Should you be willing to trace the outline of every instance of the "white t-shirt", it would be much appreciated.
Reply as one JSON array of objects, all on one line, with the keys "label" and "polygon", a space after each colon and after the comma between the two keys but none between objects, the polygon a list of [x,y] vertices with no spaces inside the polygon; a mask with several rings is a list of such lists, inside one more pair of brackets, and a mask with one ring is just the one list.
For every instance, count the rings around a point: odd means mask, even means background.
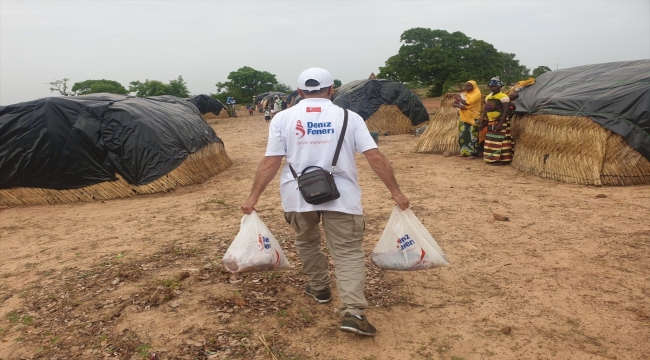
[{"label": "white t-shirt", "polygon": [[337,187],[341,195],[339,199],[317,205],[312,205],[305,202],[297,188],[297,183],[289,168],[289,163],[299,175],[303,169],[309,166],[319,166],[329,172],[343,124],[344,114],[343,109],[333,104],[330,100],[319,98],[308,98],[290,108],[277,114],[270,123],[267,148],[265,156],[286,156],[286,164],[281,173],[280,184],[282,203],[284,212],[335,211],[362,216],[361,190],[358,184],[358,176],[355,160],[355,152],[361,153],[377,147],[363,119],[356,113],[348,110],[348,125],[336,167],[333,173]]}]

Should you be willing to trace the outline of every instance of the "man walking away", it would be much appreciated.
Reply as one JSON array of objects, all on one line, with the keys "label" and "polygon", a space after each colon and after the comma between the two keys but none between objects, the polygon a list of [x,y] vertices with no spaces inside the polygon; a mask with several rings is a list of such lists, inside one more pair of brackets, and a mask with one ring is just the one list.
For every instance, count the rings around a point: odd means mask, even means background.
[{"label": "man walking away", "polygon": [[[336,276],[336,284],[341,304],[339,312],[342,317],[340,330],[361,335],[374,336],[377,330],[368,321],[365,315],[368,304],[364,294],[365,281],[364,250],[362,246],[363,233],[365,229],[355,157],[356,151],[363,154],[373,170],[383,182],[400,208],[405,209],[409,207],[409,200],[400,190],[388,159],[379,151],[362,118],[356,113],[349,111],[347,128],[336,168],[332,169],[331,165],[344,120],[344,110],[330,101],[333,89],[333,78],[327,70],[320,68],[310,68],[300,74],[298,80],[298,91],[304,100],[290,108],[277,114],[270,123],[266,154],[258,168],[251,193],[241,206],[243,212],[248,215],[254,210],[260,196],[277,173],[285,156],[286,162],[280,176],[280,190],[285,219],[292,227],[297,235],[295,241],[297,252],[302,262],[302,272],[309,278],[304,292],[319,303],[331,302],[330,279],[326,256],[320,249],[320,236],[319,225],[322,220],[328,249],[333,259]],[[309,166],[318,166],[326,170],[331,170],[340,194],[338,199],[316,205],[309,204],[302,198],[289,166],[299,172]]]}]

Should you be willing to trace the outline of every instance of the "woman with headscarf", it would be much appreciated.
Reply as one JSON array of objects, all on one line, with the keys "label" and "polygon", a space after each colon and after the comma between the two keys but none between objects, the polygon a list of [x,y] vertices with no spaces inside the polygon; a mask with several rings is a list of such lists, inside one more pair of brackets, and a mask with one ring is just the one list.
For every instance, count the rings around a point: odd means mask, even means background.
[{"label": "woman with headscarf", "polygon": [[502,82],[498,76],[491,79],[488,86],[492,94],[487,95],[484,110],[481,116],[482,126],[487,126],[487,131],[484,149],[484,161],[489,164],[496,165],[509,164],[512,160],[512,140],[510,122],[508,117],[510,108],[510,98],[505,93],[501,92]]},{"label": "woman with headscarf", "polygon": [[458,139],[460,147],[460,157],[471,159],[477,159],[479,131],[479,121],[481,113],[481,93],[475,81],[471,80],[465,84],[463,93],[455,96],[455,100],[452,106],[459,109],[459,135]]}]

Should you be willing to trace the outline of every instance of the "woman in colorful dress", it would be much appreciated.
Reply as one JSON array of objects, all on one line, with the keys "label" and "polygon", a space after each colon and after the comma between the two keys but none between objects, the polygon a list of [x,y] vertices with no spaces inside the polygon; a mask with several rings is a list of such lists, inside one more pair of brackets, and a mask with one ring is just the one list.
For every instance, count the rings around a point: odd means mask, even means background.
[{"label": "woman in colorful dress", "polygon": [[481,113],[481,93],[475,81],[471,80],[465,84],[463,93],[455,96],[455,100],[452,106],[459,109],[459,126],[458,124],[459,135],[458,139],[460,147],[460,157],[468,159],[473,159],[477,158],[479,129],[479,121]]},{"label": "woman in colorful dress", "polygon": [[509,164],[512,160],[512,146],[511,125],[508,117],[510,106],[510,99],[505,93],[501,92],[502,82],[498,76],[491,79],[488,85],[491,92],[486,98],[486,103],[483,112],[481,116],[482,126],[487,126],[487,132],[485,142],[483,159],[486,163],[496,165]]}]

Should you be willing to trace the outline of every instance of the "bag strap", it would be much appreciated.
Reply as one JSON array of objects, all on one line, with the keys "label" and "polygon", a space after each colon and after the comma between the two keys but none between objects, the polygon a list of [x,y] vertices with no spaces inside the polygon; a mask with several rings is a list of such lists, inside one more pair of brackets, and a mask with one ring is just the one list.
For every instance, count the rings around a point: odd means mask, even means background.
[{"label": "bag strap", "polygon": [[337,146],[334,157],[332,163],[332,169],[335,167],[337,162],[342,145],[345,135],[347,127],[348,121],[348,110],[344,108],[344,122],[343,124],[341,136],[339,138]]},{"label": "bag strap", "polygon": [[[348,119],[348,110],[343,107],[344,113],[344,120],[341,134],[338,141],[331,167],[332,167],[330,174],[336,165],[340,152],[345,135],[347,129]],[[294,178],[297,179],[298,175],[297,174],[291,165],[289,165],[290,170]],[[303,169],[303,173],[304,172],[307,168]]]}]

